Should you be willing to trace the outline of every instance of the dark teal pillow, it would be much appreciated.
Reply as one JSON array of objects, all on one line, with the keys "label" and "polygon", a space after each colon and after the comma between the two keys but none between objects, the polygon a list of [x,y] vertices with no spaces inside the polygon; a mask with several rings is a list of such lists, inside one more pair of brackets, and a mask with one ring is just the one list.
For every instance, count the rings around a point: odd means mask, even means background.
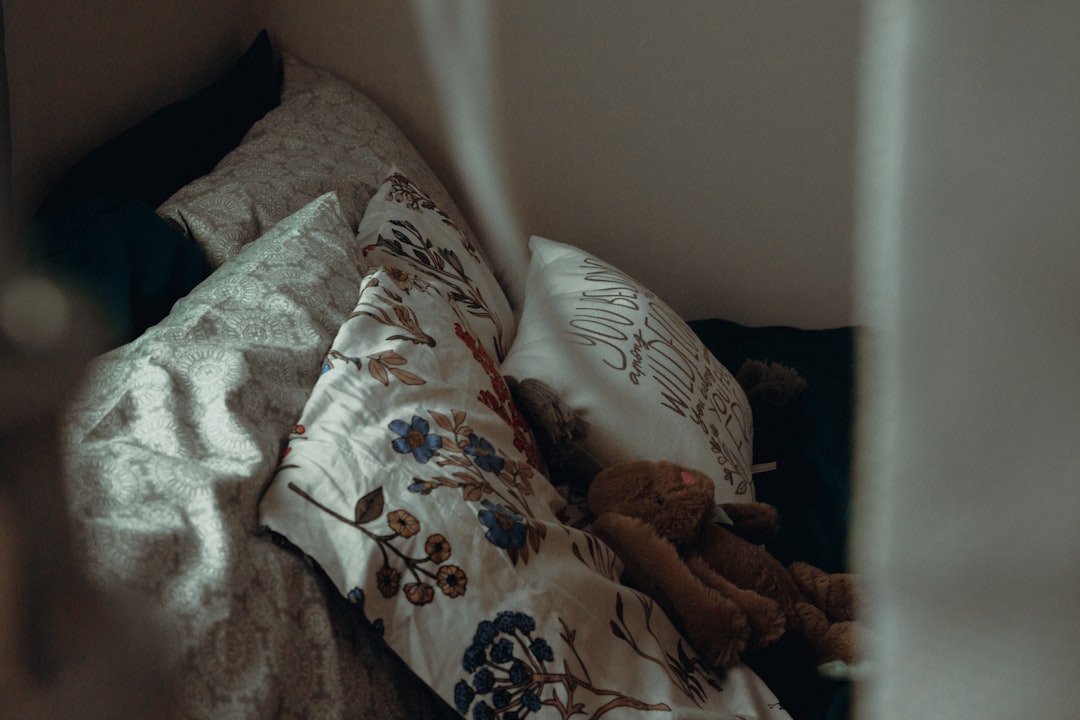
[{"label": "dark teal pillow", "polygon": [[142,200],[99,196],[87,199],[60,212],[41,215],[30,227],[26,235],[31,271],[49,275],[98,305],[106,317],[107,348],[130,341],[168,314],[175,300],[185,295],[208,275],[203,252]]},{"label": "dark teal pillow", "polygon": [[819,330],[806,330],[789,327],[749,327],[718,319],[691,321],[690,326],[726,368],[735,374],[746,358],[779,363],[795,369],[807,382],[807,390],[791,405],[773,413],[761,423],[755,416],[754,463],[777,461],[777,470],[754,477],[757,499],[775,505],[781,513],[781,531],[767,548],[786,564],[800,559],[832,572],[847,570],[855,369],[855,328],[847,327]]},{"label": "dark teal pillow", "polygon": [[132,128],[93,151],[72,167],[48,195],[40,209],[41,214],[75,206],[94,194],[139,199],[155,208],[182,186],[207,173],[238,143],[252,125],[280,101],[280,81],[269,36],[263,30],[229,73],[191,98],[162,108]]},{"label": "dark teal pillow", "polygon": [[[788,327],[749,327],[716,318],[688,323],[724,366],[735,374],[746,359],[780,363],[797,370],[807,383],[807,389],[796,401],[762,418],[755,416],[754,462],[777,461],[777,470],[754,477],[757,499],[775,505],[781,513],[781,531],[766,546],[784,564],[801,560],[830,571],[846,571],[848,550],[854,398],[856,329],[849,327],[820,330],[805,330]],[[782,649],[753,653],[745,661],[764,679],[793,717],[799,720],[839,720],[850,716],[850,682],[820,677],[813,668],[793,669],[790,659]]]}]

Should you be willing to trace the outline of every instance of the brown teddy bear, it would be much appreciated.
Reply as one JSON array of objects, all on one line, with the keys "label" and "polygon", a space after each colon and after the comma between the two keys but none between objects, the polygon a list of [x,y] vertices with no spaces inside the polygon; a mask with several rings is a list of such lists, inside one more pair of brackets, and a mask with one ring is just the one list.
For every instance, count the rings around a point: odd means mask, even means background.
[{"label": "brown teddy bear", "polygon": [[655,599],[704,660],[721,668],[735,664],[745,651],[763,649],[783,637],[815,666],[841,661],[851,667],[855,659],[854,583],[851,574],[830,574],[802,562],[785,567],[760,545],[778,529],[777,511],[764,503],[727,504],[720,506],[732,527],[714,523],[713,482],[704,473],[669,462],[627,461],[605,469],[595,476],[588,491],[588,509],[596,515],[591,530],[614,549],[625,565],[624,581]]}]

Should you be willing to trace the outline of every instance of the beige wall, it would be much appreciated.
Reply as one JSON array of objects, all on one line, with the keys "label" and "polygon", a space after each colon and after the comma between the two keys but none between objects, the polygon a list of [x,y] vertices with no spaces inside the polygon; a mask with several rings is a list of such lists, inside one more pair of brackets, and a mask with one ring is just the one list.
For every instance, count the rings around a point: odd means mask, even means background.
[{"label": "beige wall", "polygon": [[[813,328],[852,321],[852,224],[855,63],[859,0],[800,3],[754,0],[681,0],[677,2],[619,0],[519,0],[495,3],[496,67],[510,183],[525,231],[581,245],[645,281],[686,317],[721,316],[749,323],[784,323]],[[280,46],[336,71],[370,93],[403,128],[458,198],[464,195],[449,158],[408,3],[398,0],[195,0],[82,2],[55,0],[5,0],[13,121],[16,211],[23,220],[50,184],[78,155],[166,101],[181,98],[225,68],[263,24]]]},{"label": "beige wall", "polygon": [[112,137],[164,104],[186,97],[227,69],[255,35],[246,0],[114,0],[91,2],[80,0],[3,0],[11,107],[15,223],[21,224],[33,213],[42,197],[63,172],[87,150]]},{"label": "beige wall", "polygon": [[[620,0],[521,0],[495,3],[497,58],[510,183],[518,199],[524,231],[582,245],[638,276],[687,317],[722,316],[746,322],[821,326],[851,322],[855,62],[859,17],[857,0],[799,3],[750,0],[655,2]],[[276,0],[266,16],[280,43],[312,61],[327,65],[365,87],[397,119],[453,189],[458,190],[445,149],[406,2],[319,0],[303,3]]]}]

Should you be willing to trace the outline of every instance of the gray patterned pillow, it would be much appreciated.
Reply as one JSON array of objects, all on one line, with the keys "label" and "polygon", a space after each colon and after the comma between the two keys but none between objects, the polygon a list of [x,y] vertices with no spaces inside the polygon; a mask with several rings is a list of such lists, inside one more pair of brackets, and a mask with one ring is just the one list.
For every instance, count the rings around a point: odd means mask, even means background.
[{"label": "gray patterned pillow", "polygon": [[370,197],[395,165],[423,186],[461,227],[466,228],[464,219],[437,178],[401,131],[371,99],[329,72],[311,66],[285,53],[281,104],[256,123],[237,148],[227,155],[211,173],[182,188],[157,209],[159,214],[177,224],[185,234],[203,248],[211,265],[216,267],[283,218],[325,192],[336,191],[348,222],[355,230]]}]

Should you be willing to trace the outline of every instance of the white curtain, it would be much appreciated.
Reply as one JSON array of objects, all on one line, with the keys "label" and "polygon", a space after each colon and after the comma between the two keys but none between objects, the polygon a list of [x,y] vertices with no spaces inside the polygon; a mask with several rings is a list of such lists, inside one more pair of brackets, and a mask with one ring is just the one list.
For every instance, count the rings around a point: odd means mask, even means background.
[{"label": "white curtain", "polygon": [[859,466],[858,562],[870,585],[872,679],[858,698],[864,718],[1080,718],[1080,479],[1080,230],[1080,5],[1070,0],[870,0],[866,6],[861,95],[859,179],[859,307],[869,331],[864,348]]}]

